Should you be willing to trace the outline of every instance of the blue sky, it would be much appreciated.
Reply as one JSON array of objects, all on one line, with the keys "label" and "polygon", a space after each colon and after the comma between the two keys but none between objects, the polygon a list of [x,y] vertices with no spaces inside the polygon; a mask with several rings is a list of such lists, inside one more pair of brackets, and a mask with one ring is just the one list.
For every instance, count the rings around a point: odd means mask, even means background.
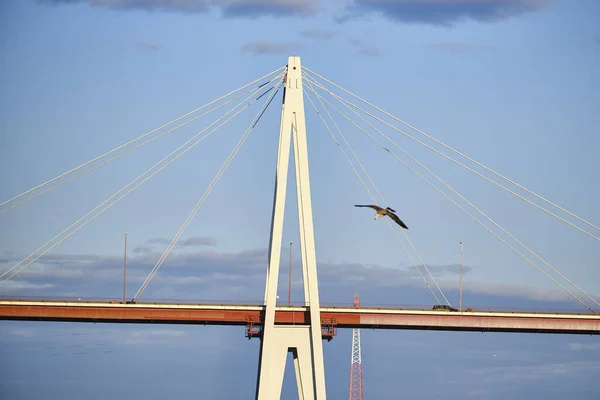
[{"label": "blue sky", "polygon": [[[0,123],[0,201],[4,201],[282,66],[290,55],[300,55],[305,66],[598,226],[600,221],[597,156],[600,94],[600,6],[594,1],[511,0],[477,1],[404,0],[343,2],[250,0],[207,2],[186,0],[28,1],[1,2]],[[143,398],[161,398],[168,392],[183,398],[247,398],[253,391],[259,342],[245,340],[242,328],[80,325],[2,322],[0,391],[8,398],[86,397],[103,399],[116,393],[125,398],[146,390]],[[566,392],[584,400],[598,396],[598,340],[594,337],[365,331],[363,335],[365,397],[395,398],[399,375],[406,395],[450,398],[563,398]],[[128,232],[130,294],[136,291],[256,113],[256,104],[2,287],[0,295],[103,297],[120,296],[123,232]],[[263,290],[279,122],[281,91],[146,291],[143,297],[204,299],[212,301],[260,301]],[[585,309],[398,162],[337,116],[341,128],[387,201],[409,227],[408,236],[452,303],[457,303],[459,241],[465,242],[465,304],[482,307]],[[351,302],[354,290],[359,290],[363,304],[431,305],[435,302],[383,220],[373,221],[371,211],[352,207],[371,201],[310,105],[306,102],[314,217],[322,302]],[[214,113],[0,216],[0,270],[4,272],[221,115]],[[600,296],[599,243],[389,129],[386,134],[574,282],[594,296]],[[347,396],[351,331],[341,331],[334,341],[324,344],[329,397]],[[298,243],[295,190],[290,187],[286,209],[281,296],[285,297],[288,242]],[[293,297],[300,300],[301,286],[295,280]],[[294,380],[287,379],[284,390],[293,394]],[[239,376],[240,385],[230,385],[229,376]],[[98,373],[115,385],[98,383]],[[294,261],[295,279],[300,276],[298,260]],[[597,236],[599,230],[577,223]]]}]

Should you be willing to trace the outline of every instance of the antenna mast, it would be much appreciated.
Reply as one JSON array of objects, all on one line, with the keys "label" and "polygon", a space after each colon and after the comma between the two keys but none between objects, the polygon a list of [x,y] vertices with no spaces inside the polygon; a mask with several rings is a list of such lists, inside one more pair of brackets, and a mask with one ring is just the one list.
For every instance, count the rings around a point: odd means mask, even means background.
[{"label": "antenna mast", "polygon": [[[352,340],[351,369],[350,376],[350,391],[349,400],[363,400],[362,387],[362,364],[360,340],[360,329],[354,327],[353,331]],[[358,292],[355,292],[354,297],[354,308],[360,308],[360,302]]]}]

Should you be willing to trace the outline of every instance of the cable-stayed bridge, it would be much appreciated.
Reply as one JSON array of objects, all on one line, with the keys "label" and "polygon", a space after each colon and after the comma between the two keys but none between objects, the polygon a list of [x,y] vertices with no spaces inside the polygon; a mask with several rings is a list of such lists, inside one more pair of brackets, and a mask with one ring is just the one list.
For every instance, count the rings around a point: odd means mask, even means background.
[{"label": "cable-stayed bridge", "polygon": [[[0,318],[7,320],[131,323],[244,325],[247,337],[259,337],[261,342],[256,398],[261,399],[279,398],[286,355],[290,351],[294,357],[299,396],[303,399],[326,397],[322,339],[332,339],[338,328],[402,329],[587,334],[600,334],[600,302],[475,205],[407,151],[382,130],[384,126],[404,136],[593,239],[600,240],[599,227],[440,141],[336,84],[331,80],[301,65],[299,57],[290,57],[286,65],[139,137],[1,203],[0,214],[7,212],[223,107],[234,104],[230,109],[205,128],[92,210],[0,275],[0,289],[53,249],[257,102],[262,105],[209,185],[133,297],[118,299],[69,299],[3,298],[0,302]],[[329,307],[320,303],[314,234],[305,114],[305,106],[314,111],[350,166],[372,203],[385,208],[388,204],[333,116],[338,115],[360,131],[380,148],[410,170],[504,245],[567,294],[581,309],[579,313],[551,312],[527,312],[523,310],[490,311],[452,306],[405,230],[397,227],[391,219],[385,218],[391,233],[405,252],[438,307],[434,309]],[[141,298],[144,292],[179,240],[267,110],[281,91],[284,97],[281,106],[281,122],[264,301],[260,304],[202,304],[186,302],[159,302]],[[283,306],[277,300],[283,225],[290,153],[293,146],[300,235],[300,249],[304,296],[304,304]]]}]

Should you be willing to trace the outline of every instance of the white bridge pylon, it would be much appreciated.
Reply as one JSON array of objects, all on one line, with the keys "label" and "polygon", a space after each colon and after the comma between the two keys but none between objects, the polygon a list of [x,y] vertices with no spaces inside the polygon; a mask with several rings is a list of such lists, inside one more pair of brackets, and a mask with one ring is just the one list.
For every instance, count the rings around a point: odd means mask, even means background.
[{"label": "white bridge pylon", "polygon": [[[286,361],[288,351],[293,354],[299,400],[326,399],[324,364],[314,235],[309,175],[308,155],[303,94],[301,61],[299,57],[291,56],[288,61],[282,109],[270,243],[265,292],[265,312],[263,321],[256,394],[256,400],[267,400],[280,399]],[[288,326],[275,324],[275,313],[280,262],[290,149],[293,138],[300,237],[300,246],[305,300],[310,316],[310,324],[301,326]]]}]

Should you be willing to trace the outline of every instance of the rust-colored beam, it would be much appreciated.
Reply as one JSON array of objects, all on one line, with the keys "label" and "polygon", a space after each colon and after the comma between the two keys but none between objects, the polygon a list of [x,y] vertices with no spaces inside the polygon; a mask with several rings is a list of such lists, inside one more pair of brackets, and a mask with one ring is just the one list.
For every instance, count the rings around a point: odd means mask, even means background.
[{"label": "rust-colored beam", "polygon": [[[471,312],[452,312],[425,310],[387,309],[357,309],[349,308],[321,308],[321,318],[323,325],[333,325],[339,328],[403,329],[420,330],[473,331],[584,334],[600,334],[600,315],[582,314],[517,313],[479,311]],[[186,305],[170,304],[138,304],[63,302],[0,301],[0,320],[13,320],[124,323],[227,325],[246,325],[250,321],[261,323],[263,306],[190,304]],[[276,312],[275,321],[279,324],[305,324],[309,321],[307,308],[303,307],[279,307]]]},{"label": "rust-colored beam", "polygon": [[135,307],[129,306],[115,307],[111,305],[95,305],[88,304],[84,306],[64,305],[0,305],[0,319],[11,320],[55,321],[74,322],[94,322],[115,323],[188,324],[245,325],[249,318],[261,320],[261,310],[254,310],[213,308],[199,309],[173,308],[156,308],[151,306]]}]

